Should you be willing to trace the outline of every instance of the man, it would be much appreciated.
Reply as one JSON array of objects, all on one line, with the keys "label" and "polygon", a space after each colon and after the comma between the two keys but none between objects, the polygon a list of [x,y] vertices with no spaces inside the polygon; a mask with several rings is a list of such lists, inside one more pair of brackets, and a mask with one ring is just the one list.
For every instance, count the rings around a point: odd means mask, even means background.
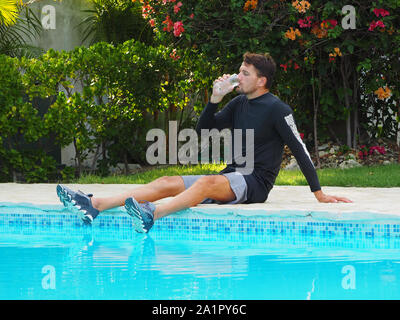
[{"label": "man", "polygon": [[[217,175],[191,176],[166,176],[117,196],[106,198],[95,198],[91,195],[86,195],[79,191],[75,192],[61,185],[57,185],[57,193],[65,206],[73,205],[78,208],[85,223],[91,223],[101,211],[125,204],[126,211],[133,217],[136,232],[148,232],[155,221],[169,214],[203,203],[260,203],[265,202],[279,172],[285,143],[289,146],[309,184],[312,191],[319,202],[351,202],[348,198],[327,195],[322,192],[315,168],[307,150],[299,135],[294,121],[292,109],[268,91],[273,82],[276,66],[271,56],[251,53],[245,53],[238,74],[239,84],[236,90],[240,94],[233,99],[219,112],[215,113],[218,104],[226,94],[232,91],[233,87],[221,91],[216,89],[215,83],[226,80],[229,75],[218,78],[214,83],[213,91],[209,102],[201,114],[196,130],[216,128],[220,130],[226,128],[246,130],[244,129],[254,129],[254,168],[250,174],[242,174],[239,165],[234,161]],[[175,197],[166,203],[155,205],[152,202],[167,197]],[[246,145],[241,149],[246,151]]]}]

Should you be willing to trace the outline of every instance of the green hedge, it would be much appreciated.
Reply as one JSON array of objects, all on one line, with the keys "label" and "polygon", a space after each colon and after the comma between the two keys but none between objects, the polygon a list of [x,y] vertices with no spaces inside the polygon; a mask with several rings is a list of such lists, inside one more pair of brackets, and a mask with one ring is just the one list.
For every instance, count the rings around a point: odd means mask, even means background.
[{"label": "green hedge", "polygon": [[[2,90],[0,94],[0,181],[23,180],[30,182],[47,181],[71,176],[71,168],[56,171],[57,165],[53,159],[44,152],[27,147],[27,143],[36,143],[39,139],[53,135],[58,147],[64,147],[72,143],[75,149],[78,174],[84,173],[83,163],[89,152],[103,156],[101,161],[93,163],[92,168],[106,175],[110,166],[120,162],[127,163],[144,163],[146,148],[145,136],[148,129],[155,127],[166,129],[169,120],[174,120],[178,117],[180,128],[193,126],[194,112],[200,110],[204,103],[204,88],[208,88],[216,77],[215,69],[207,63],[202,55],[193,51],[181,50],[174,52],[168,46],[151,47],[135,41],[129,41],[117,46],[101,42],[88,48],[79,47],[70,52],[50,50],[38,59],[14,59],[0,55],[0,86]],[[36,98],[50,99],[50,107],[44,115],[40,116],[33,103]]]}]

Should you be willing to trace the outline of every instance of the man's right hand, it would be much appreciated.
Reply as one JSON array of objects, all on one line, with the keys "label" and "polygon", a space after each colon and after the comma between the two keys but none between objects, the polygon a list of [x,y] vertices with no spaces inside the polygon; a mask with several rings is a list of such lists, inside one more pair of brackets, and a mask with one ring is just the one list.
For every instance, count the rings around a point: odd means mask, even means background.
[{"label": "man's right hand", "polygon": [[232,90],[228,91],[220,90],[222,91],[217,90],[217,86],[214,84],[221,82],[222,82],[230,77],[230,75],[229,74],[225,74],[221,77],[220,77],[214,81],[213,85],[213,89],[212,94],[210,100],[211,103],[218,103],[222,100],[225,95],[234,90],[233,89],[232,87]]}]

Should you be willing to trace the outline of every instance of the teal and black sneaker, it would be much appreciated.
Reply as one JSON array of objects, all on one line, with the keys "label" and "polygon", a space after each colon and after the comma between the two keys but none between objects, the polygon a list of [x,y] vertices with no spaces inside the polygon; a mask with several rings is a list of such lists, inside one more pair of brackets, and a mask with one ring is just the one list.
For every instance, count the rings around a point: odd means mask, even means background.
[{"label": "teal and black sneaker", "polygon": [[133,218],[135,230],[140,233],[147,233],[151,228],[154,224],[154,216],[155,206],[153,203],[146,201],[142,201],[138,202],[133,198],[128,198],[125,202],[125,208],[128,214]]},{"label": "teal and black sneaker", "polygon": [[80,217],[85,224],[91,224],[96,217],[97,217],[100,212],[92,206],[91,200],[92,194],[87,195],[80,191],[76,192],[62,185],[57,185],[57,194],[60,200],[66,208],[72,209],[77,208]]}]

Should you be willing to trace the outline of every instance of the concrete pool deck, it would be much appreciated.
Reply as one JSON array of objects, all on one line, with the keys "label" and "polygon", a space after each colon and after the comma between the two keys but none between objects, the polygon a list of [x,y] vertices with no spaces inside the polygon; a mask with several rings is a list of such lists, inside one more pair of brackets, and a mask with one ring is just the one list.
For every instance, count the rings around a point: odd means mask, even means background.
[{"label": "concrete pool deck", "polygon": [[[261,204],[221,205],[210,204],[198,206],[192,209],[196,211],[209,211],[218,212],[222,208],[225,213],[227,209],[250,215],[254,212],[267,216],[272,214],[285,216],[290,212],[297,211],[300,216],[315,212],[314,217],[324,218],[324,214],[328,217],[337,220],[379,219],[400,218],[400,188],[366,188],[344,187],[322,187],[323,192],[330,195],[344,196],[350,199],[354,203],[319,203],[311,192],[309,186],[274,186],[267,201]],[[0,183],[0,202],[25,203],[30,203],[34,205],[60,205],[56,192],[56,184],[32,184]],[[67,184],[73,190],[80,190],[86,193],[92,193],[100,198],[118,194],[139,186],[130,184],[91,184],[87,185]],[[155,203],[161,203],[169,200],[166,198]]]}]

